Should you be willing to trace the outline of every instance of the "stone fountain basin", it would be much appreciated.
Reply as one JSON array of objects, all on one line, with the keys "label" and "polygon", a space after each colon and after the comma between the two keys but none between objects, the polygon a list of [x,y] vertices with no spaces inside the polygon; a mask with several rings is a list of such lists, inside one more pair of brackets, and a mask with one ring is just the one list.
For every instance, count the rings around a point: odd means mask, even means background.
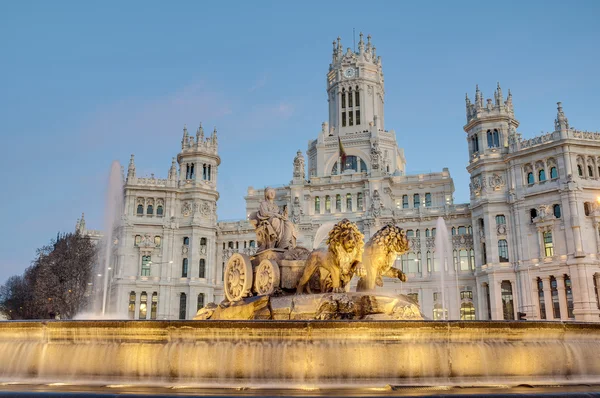
[{"label": "stone fountain basin", "polygon": [[0,382],[19,380],[61,382],[95,380],[147,383],[217,383],[221,385],[284,384],[288,386],[311,384],[316,386],[335,383],[358,384],[366,382],[377,385],[411,383],[426,384],[444,381],[455,384],[479,382],[551,380],[556,383],[580,380],[598,384],[600,380],[600,325],[584,323],[448,321],[266,321],[92,321],[0,322]]}]

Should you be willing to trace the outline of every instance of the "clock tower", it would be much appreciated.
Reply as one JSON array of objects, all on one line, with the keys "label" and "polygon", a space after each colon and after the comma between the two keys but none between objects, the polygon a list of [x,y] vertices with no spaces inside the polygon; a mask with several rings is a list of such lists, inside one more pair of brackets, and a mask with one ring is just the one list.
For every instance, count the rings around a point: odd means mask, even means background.
[{"label": "clock tower", "polygon": [[367,130],[371,124],[384,131],[384,81],[381,63],[381,57],[376,56],[376,49],[371,43],[371,37],[367,35],[367,43],[365,43],[361,32],[357,53],[348,48],[344,53],[340,38],[333,42],[333,54],[327,77],[327,87],[329,106],[329,118],[330,134],[343,136],[355,132]]}]

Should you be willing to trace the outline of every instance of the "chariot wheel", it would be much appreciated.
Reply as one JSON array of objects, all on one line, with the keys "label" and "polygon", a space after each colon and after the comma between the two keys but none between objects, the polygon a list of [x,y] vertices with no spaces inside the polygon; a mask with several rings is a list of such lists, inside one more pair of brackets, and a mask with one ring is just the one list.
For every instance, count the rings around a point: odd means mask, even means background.
[{"label": "chariot wheel", "polygon": [[280,284],[280,271],[279,266],[274,260],[264,259],[260,263],[256,269],[254,288],[255,292],[260,295],[270,295]]},{"label": "chariot wheel", "polygon": [[234,253],[228,260],[224,273],[224,288],[227,299],[231,302],[238,301],[245,297],[249,297],[253,279],[253,272],[250,258],[246,255],[238,253]]}]

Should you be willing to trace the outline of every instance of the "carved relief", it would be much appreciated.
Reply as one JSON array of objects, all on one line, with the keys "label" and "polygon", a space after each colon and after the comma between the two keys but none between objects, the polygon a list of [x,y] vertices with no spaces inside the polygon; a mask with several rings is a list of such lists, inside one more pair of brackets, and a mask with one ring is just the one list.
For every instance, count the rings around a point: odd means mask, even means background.
[{"label": "carved relief", "polygon": [[496,226],[497,234],[498,235],[506,235],[507,229],[505,224],[500,224]]},{"label": "carved relief", "polygon": [[187,201],[183,203],[182,208],[182,215],[185,217],[189,217],[192,212],[192,206],[191,202]]},{"label": "carved relief", "polygon": [[452,236],[452,241],[453,249],[459,250],[462,249],[469,249],[473,248],[473,239],[472,235],[454,235],[456,236]]},{"label": "carved relief", "polygon": [[489,177],[489,186],[495,191],[499,190],[505,186],[506,185],[504,180],[502,176],[498,174],[494,173],[492,177]]},{"label": "carved relief", "polygon": [[207,217],[211,214],[211,207],[209,202],[207,201],[202,201],[201,205],[200,206],[200,212],[202,216]]}]

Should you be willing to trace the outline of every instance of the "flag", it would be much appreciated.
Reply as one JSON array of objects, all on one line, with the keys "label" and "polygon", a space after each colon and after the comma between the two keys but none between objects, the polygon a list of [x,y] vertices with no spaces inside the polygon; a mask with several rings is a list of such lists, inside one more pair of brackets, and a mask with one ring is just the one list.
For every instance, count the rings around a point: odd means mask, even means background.
[{"label": "flag", "polygon": [[341,140],[341,139],[338,135],[339,149],[339,156],[341,159],[341,169],[340,174],[344,172],[344,168],[346,160],[346,153],[343,147]]}]

